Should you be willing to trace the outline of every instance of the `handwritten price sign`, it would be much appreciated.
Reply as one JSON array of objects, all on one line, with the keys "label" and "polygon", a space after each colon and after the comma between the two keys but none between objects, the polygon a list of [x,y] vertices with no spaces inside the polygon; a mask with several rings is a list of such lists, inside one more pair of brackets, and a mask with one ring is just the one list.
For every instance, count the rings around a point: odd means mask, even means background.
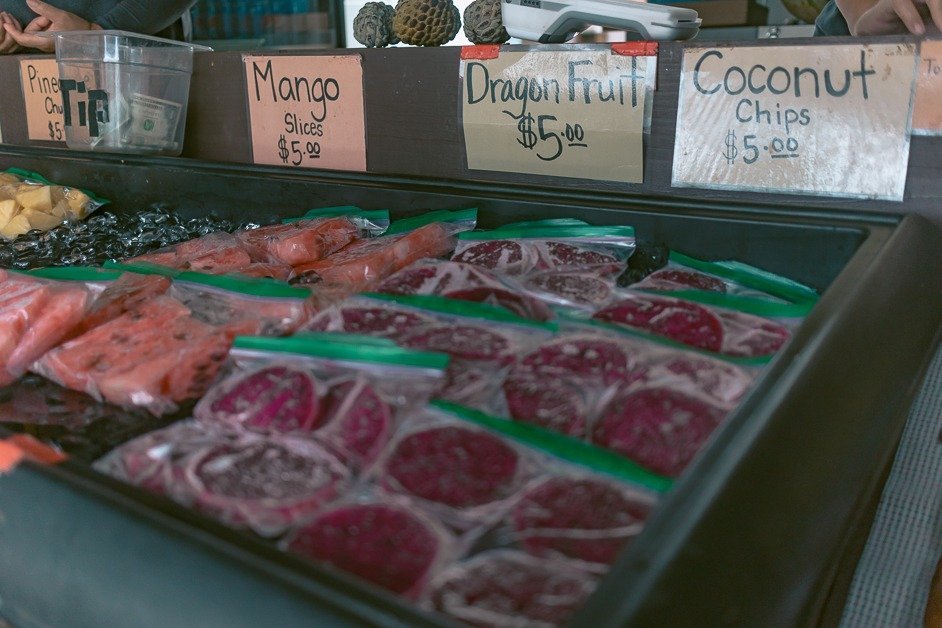
[{"label": "handwritten price sign", "polygon": [[915,65],[915,47],[911,44],[878,44],[871,45],[721,48],[687,48],[684,55],[673,169],[673,185],[903,200],[909,149],[907,128]]},{"label": "handwritten price sign", "polygon": [[28,58],[20,60],[20,72],[22,89],[27,117],[27,131],[29,140],[38,140],[64,142],[64,117],[61,92],[60,93],[58,64],[55,59],[43,59]]},{"label": "handwritten price sign", "polygon": [[366,160],[362,70],[360,56],[348,56],[243,57],[246,73],[254,163],[287,166],[366,171]]},{"label": "handwritten price sign", "polygon": [[643,182],[643,133],[648,57],[615,56],[607,50],[595,51],[503,52],[493,60],[463,60],[461,70],[463,127],[469,169],[539,174],[600,180]]}]

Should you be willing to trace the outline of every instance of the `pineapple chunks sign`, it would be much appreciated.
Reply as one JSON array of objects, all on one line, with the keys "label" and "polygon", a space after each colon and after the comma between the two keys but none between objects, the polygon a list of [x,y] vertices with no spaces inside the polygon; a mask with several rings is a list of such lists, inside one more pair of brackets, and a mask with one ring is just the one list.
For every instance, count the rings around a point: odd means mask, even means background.
[{"label": "pineapple chunks sign", "polygon": [[254,163],[295,167],[366,171],[365,124],[362,63],[358,55],[332,56],[246,56],[244,60]]},{"label": "pineapple chunks sign", "polygon": [[916,57],[914,44],[805,45],[790,47],[686,47],[681,74],[673,166],[673,186],[679,186],[852,197],[901,201],[904,193],[909,151],[909,127]]},{"label": "pineapple chunks sign", "polygon": [[643,129],[649,63],[653,67],[653,57],[616,55],[606,50],[502,52],[494,59],[463,59],[461,65],[463,127],[468,169],[485,170],[636,183],[643,182]]},{"label": "pineapple chunks sign", "polygon": [[58,66],[55,59],[26,58],[20,61],[20,69],[21,83],[27,120],[27,131],[29,140],[34,140],[64,142],[64,117],[62,96],[60,91]]}]

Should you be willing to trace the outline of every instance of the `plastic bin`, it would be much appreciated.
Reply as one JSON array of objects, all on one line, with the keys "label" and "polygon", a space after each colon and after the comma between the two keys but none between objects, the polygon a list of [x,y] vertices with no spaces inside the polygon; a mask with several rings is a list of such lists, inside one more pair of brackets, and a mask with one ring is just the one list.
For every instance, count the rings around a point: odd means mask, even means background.
[{"label": "plastic bin", "polygon": [[210,49],[192,44],[120,31],[94,30],[56,33],[56,51],[63,102],[66,144],[69,148],[77,150],[141,154],[179,155],[182,151],[193,51]]}]

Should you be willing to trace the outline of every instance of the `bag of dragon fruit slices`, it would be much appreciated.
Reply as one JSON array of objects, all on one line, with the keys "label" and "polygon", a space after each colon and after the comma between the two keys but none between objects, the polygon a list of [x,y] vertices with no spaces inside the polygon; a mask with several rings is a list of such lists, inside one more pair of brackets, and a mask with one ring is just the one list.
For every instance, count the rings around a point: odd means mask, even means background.
[{"label": "bag of dragon fruit slices", "polygon": [[572,225],[539,226],[500,228],[490,231],[472,231],[459,234],[457,247],[450,260],[480,266],[503,275],[523,275],[533,271],[575,269],[592,269],[595,273],[616,276],[622,272],[635,247],[635,230],[629,226],[611,226],[607,227]]},{"label": "bag of dragon fruit slices", "polygon": [[[437,418],[439,424],[474,426],[502,442],[513,444],[529,464],[528,475],[518,474],[517,480],[488,529],[481,531],[473,546],[474,552],[492,548],[518,548],[534,556],[578,561],[583,569],[604,573],[630,541],[640,533],[660,494],[669,489],[672,482],[623,460],[614,459],[611,453],[558,435],[521,426],[456,405],[436,401],[425,411]],[[487,482],[490,477],[480,474],[467,480],[472,487]],[[492,446],[478,455],[483,458],[500,450]],[[452,469],[448,473],[456,474],[461,471]]]},{"label": "bag of dragon fruit slices", "polygon": [[594,312],[590,318],[595,321],[672,341],[685,346],[712,354],[741,360],[746,364],[763,364],[769,362],[791,338],[813,305],[809,302],[789,303],[696,290],[679,293],[667,293],[620,288],[608,303]]},{"label": "bag of dragon fruit slices", "polygon": [[289,218],[282,220],[283,225],[308,220],[342,217],[348,218],[359,230],[359,237],[376,237],[382,235],[388,230],[390,223],[390,213],[387,209],[365,210],[355,206],[335,206],[312,209],[308,211],[301,217]]},{"label": "bag of dragon fruit slices", "polygon": [[497,521],[507,509],[511,499],[540,471],[534,456],[516,443],[500,435],[431,406],[411,413],[399,427],[395,436],[370,472],[371,484],[377,492],[392,500],[417,508],[442,522],[458,535],[472,535]]},{"label": "bag of dragon fruit slices", "polygon": [[348,491],[353,481],[353,474],[338,457],[311,439],[282,434],[256,434],[224,425],[185,420],[124,444],[95,463],[98,471],[166,497],[235,528],[247,528],[264,537],[276,537],[307,520]]},{"label": "bag of dragon fruit slices", "polygon": [[189,307],[197,319],[212,325],[232,330],[233,335],[251,335],[280,336],[290,334],[308,322],[315,312],[316,304],[310,291],[270,279],[245,277],[229,275],[212,275],[190,272],[185,272],[175,276],[169,293]]},{"label": "bag of dragon fruit slices", "polygon": [[292,555],[344,572],[372,585],[414,601],[422,598],[430,581],[460,554],[460,546],[456,539],[440,522],[424,513],[383,497],[367,488],[349,492],[346,497],[333,504],[287,534],[278,546]]},{"label": "bag of dragon fruit slices", "polygon": [[745,369],[735,361],[677,347],[674,343],[602,326],[564,322],[561,333],[520,359],[503,379],[501,400],[504,406],[493,413],[517,423],[536,426],[614,451],[661,475],[676,476],[689,464],[695,454],[751,389],[757,369]]},{"label": "bag of dragon fruit slices", "polygon": [[514,288],[507,280],[484,268],[464,263],[438,259],[422,259],[394,274],[382,282],[375,290],[380,293],[406,295],[431,295],[501,307],[519,316],[542,322],[551,320],[554,316],[552,310],[539,299]]},{"label": "bag of dragon fruit slices", "polygon": [[448,354],[451,358],[444,387],[437,392],[436,396],[487,410],[495,397],[502,376],[520,355],[555,333],[555,325],[523,318],[498,307],[434,296],[373,294],[367,293],[349,299],[318,314],[308,326],[310,330],[361,334],[390,339],[405,347]]},{"label": "bag of dragon fruit slices", "polygon": [[808,310],[818,299],[818,294],[814,289],[787,278],[757,268],[740,262],[725,261],[721,262],[710,262],[694,258],[671,250],[668,263],[665,267],[651,273],[639,281],[629,284],[632,289],[666,292],[675,296],[704,292],[741,297],[749,297],[783,303],[807,304]]},{"label": "bag of dragon fruit slices", "polygon": [[288,433],[313,438],[338,455],[353,469],[363,469],[374,461],[391,436],[400,417],[425,403],[441,385],[449,359],[447,355],[403,349],[391,343],[332,334],[310,334],[286,338],[238,337],[235,342],[220,377],[195,408],[194,417],[208,423],[223,423],[262,433]]}]

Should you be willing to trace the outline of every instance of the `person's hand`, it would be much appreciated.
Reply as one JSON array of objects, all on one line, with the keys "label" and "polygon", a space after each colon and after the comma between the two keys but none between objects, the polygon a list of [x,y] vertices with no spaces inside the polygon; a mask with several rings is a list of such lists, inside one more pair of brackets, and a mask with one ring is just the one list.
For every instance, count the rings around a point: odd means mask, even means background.
[{"label": "person's hand", "polygon": [[935,32],[942,31],[942,0],[879,0],[874,6],[861,15],[853,29],[853,35],[857,36],[872,35],[910,33],[917,35],[923,35],[929,32]]},{"label": "person's hand", "polygon": [[23,29],[18,23],[3,23],[3,27],[7,35],[13,39],[18,45],[46,52],[53,52],[55,48],[55,42],[53,38],[42,36],[38,33],[49,32],[86,30],[101,29],[98,25],[92,23],[77,15],[60,9],[40,0],[26,0],[28,7],[38,15]]},{"label": "person's hand", "polygon": [[[0,27],[0,54],[9,54],[14,52],[20,47],[16,41],[4,28]],[[0,12],[0,24],[10,24],[15,30],[21,30],[22,28],[20,24],[13,16],[6,12]]]}]

